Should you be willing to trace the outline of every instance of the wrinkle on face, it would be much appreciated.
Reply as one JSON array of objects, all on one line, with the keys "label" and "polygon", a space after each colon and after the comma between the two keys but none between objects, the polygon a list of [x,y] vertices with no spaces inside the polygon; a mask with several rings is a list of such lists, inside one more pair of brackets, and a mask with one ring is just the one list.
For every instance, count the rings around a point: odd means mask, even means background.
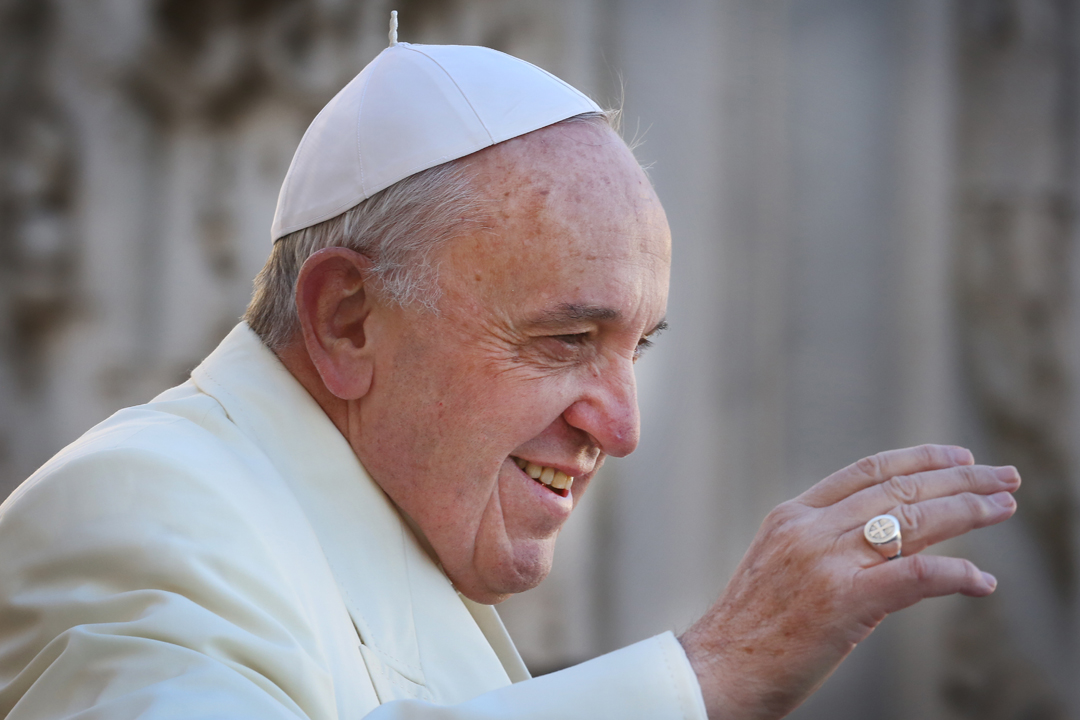
[{"label": "wrinkle on face", "polygon": [[586,123],[550,127],[500,144],[468,158],[467,167],[480,192],[491,200],[484,229],[446,244],[437,254],[441,298],[437,314],[401,308],[392,312],[397,342],[379,357],[370,395],[363,399],[352,443],[368,472],[425,537],[451,579],[463,594],[481,602],[493,602],[538,584],[550,568],[555,539],[565,519],[536,500],[548,496],[511,461],[513,457],[583,469],[575,479],[570,500],[576,505],[607,453],[628,453],[637,437],[633,364],[640,341],[662,321],[666,303],[670,240],[662,208],[629,151],[612,131]]}]

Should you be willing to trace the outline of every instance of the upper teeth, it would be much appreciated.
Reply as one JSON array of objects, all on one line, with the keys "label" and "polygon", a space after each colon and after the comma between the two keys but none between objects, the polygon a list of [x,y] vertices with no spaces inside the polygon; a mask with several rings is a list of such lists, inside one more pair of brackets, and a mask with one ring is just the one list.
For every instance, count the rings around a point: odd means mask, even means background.
[{"label": "upper teeth", "polygon": [[544,484],[559,490],[569,489],[572,485],[574,478],[560,471],[550,467],[541,466],[527,461],[520,458],[514,458],[515,463],[528,475],[532,478],[541,482]]}]

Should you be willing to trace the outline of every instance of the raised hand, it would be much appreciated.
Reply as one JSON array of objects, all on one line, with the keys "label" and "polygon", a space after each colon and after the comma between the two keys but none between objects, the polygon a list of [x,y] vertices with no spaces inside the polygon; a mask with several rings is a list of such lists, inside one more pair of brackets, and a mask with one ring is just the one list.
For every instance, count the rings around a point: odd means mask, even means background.
[{"label": "raised hand", "polygon": [[[710,719],[759,720],[783,717],[805,699],[887,615],[929,597],[960,593],[972,596],[989,595],[996,586],[995,578],[964,559],[917,554],[933,544],[1008,519],[1017,509],[1012,493],[1021,485],[1016,468],[976,466],[969,450],[948,446],[927,445],[882,453],[862,460],[826,478],[800,496],[775,508],[767,517],[724,592],[714,606],[680,638],[699,679]],[[866,540],[863,528],[871,518],[889,513],[899,520],[903,554],[890,562]]]}]

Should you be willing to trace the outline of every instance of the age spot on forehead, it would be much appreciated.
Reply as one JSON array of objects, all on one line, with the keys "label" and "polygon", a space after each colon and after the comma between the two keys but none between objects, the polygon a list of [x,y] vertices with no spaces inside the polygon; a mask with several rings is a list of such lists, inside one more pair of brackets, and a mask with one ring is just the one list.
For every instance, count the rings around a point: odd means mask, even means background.
[{"label": "age spot on forehead", "polygon": [[635,267],[657,258],[656,272],[664,275],[670,240],[662,210],[647,180],[626,145],[608,128],[579,124],[542,129],[477,153],[469,162],[476,188],[489,199],[489,226],[463,243],[455,243],[452,264],[464,271],[459,277],[470,285],[501,286],[507,280],[509,294],[533,293],[546,296],[556,292],[560,280],[563,292],[580,293],[583,288],[599,290],[616,271],[613,265],[604,276],[599,269],[585,267],[600,262],[628,262]]}]

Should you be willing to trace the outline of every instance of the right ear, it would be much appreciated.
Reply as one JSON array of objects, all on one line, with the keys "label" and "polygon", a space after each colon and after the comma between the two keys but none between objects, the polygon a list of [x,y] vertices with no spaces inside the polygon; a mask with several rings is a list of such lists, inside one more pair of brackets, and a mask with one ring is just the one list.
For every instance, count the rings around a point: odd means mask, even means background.
[{"label": "right ear", "polygon": [[374,349],[368,326],[375,298],[368,284],[372,261],[363,254],[341,247],[318,250],[306,260],[297,279],[295,300],[305,348],[326,389],[335,396],[344,400],[354,400],[366,395],[371,385],[374,368]]}]

